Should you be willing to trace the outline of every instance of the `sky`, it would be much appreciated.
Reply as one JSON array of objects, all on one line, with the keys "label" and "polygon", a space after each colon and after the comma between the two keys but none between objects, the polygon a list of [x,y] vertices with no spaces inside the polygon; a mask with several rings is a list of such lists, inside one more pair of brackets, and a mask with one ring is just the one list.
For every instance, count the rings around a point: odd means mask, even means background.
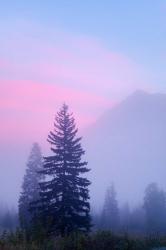
[{"label": "sky", "polygon": [[[20,1],[7,0],[1,1],[0,14],[0,114],[1,119],[0,128],[0,146],[2,165],[8,169],[12,162],[18,163],[18,170],[23,174],[25,168],[20,168],[27,156],[33,142],[38,141],[44,145],[48,132],[52,128],[54,116],[61,105],[66,102],[75,115],[78,126],[82,129],[90,125],[106,110],[115,105],[135,90],[142,89],[151,92],[166,92],[166,0],[142,0],[138,1],[126,0],[86,0],[82,1],[74,0],[50,0]],[[1,186],[5,185],[2,173]],[[20,151],[22,156],[19,162]],[[11,168],[11,177],[13,172]],[[14,174],[17,176],[17,170]]]}]

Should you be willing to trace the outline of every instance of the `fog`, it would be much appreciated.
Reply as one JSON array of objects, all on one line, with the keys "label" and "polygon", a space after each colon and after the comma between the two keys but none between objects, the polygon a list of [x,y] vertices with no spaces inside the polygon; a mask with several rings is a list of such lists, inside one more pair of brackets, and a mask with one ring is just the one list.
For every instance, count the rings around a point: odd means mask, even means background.
[{"label": "fog", "polygon": [[87,152],[87,156],[91,170],[92,190],[91,195],[94,205],[100,207],[103,201],[104,193],[107,187],[112,183],[115,185],[119,202],[123,204],[127,201],[132,207],[136,206],[142,202],[144,191],[147,185],[152,182],[158,183],[162,188],[166,189],[165,179],[166,153],[165,155],[166,141],[166,135],[165,131],[166,123],[166,116],[165,112],[166,108],[166,94],[151,94],[141,91],[136,91],[131,95],[113,108],[109,110],[98,119],[95,124],[88,129],[85,137],[85,141]]},{"label": "fog", "polygon": [[166,249],[166,59],[166,4],[165,0],[151,1],[109,1],[83,1],[73,0],[69,1],[9,0],[1,1],[0,10],[0,177],[0,248],[12,250],[24,249],[55,250],[105,250],[109,249],[134,250]]},{"label": "fog", "polygon": [[[137,91],[107,111],[94,123],[79,132],[83,137],[83,145],[86,151],[85,158],[88,162],[88,166],[91,170],[88,175],[92,183],[90,189],[91,205],[94,211],[100,211],[103,205],[106,189],[113,183],[116,189],[118,202],[122,207],[127,201],[132,208],[142,204],[143,197],[145,188],[149,183],[154,182],[158,183],[161,188],[166,189],[165,179],[166,153],[165,155],[166,143],[166,135],[165,131],[166,125],[166,94],[151,94],[141,91]],[[10,207],[14,206],[17,208],[18,197],[21,191],[21,186],[28,156],[32,145],[30,142],[20,146],[19,144],[2,146],[0,156],[2,165],[0,178],[0,191],[1,203]],[[42,136],[41,144],[43,157],[50,153],[49,145]]]}]

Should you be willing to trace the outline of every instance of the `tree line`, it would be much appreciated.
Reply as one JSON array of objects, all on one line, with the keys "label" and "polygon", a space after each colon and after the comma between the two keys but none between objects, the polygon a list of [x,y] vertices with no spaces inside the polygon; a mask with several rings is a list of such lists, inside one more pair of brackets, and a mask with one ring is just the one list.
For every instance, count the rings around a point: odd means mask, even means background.
[{"label": "tree line", "polygon": [[117,233],[120,232],[124,232],[132,234],[141,235],[152,234],[166,234],[166,192],[160,188],[157,184],[153,182],[148,185],[145,190],[142,204],[135,208],[131,208],[127,202],[124,206],[119,207],[115,188],[112,184],[107,190],[105,195],[105,199],[104,203],[103,208],[100,214],[94,216],[95,225],[95,229],[110,230]]},{"label": "tree line", "polygon": [[41,234],[43,236],[59,235],[63,236],[68,235],[73,232],[81,232],[86,233],[97,230],[110,230],[116,233],[123,232],[134,234],[157,233],[162,234],[166,232],[166,194],[164,190],[160,189],[156,183],[152,183],[147,186],[144,195],[144,199],[141,205],[136,208],[131,209],[127,203],[121,208],[118,203],[116,191],[113,184],[106,191],[105,198],[102,211],[98,214],[90,212],[89,191],[90,181],[83,175],[91,170],[87,167],[87,163],[83,158],[85,153],[81,145],[81,138],[77,136],[78,131],[72,114],[69,113],[68,106],[64,104],[55,117],[53,130],[49,134],[47,140],[51,146],[51,155],[43,157],[41,151],[40,146],[36,143],[33,144],[26,166],[26,171],[23,179],[22,188],[19,200],[19,209],[18,217],[16,213],[6,212],[6,214],[0,213],[0,224],[2,228],[10,230],[14,228],[18,225],[18,219],[21,230],[27,235]]},{"label": "tree line", "polygon": [[[143,202],[136,207],[131,208],[127,202],[123,206],[118,204],[117,196],[114,185],[111,185],[106,191],[104,203],[101,212],[97,214],[92,211],[91,213],[92,221],[92,231],[104,230],[111,231],[115,233],[126,233],[138,235],[155,234],[165,234],[166,230],[166,195],[165,191],[160,188],[156,183],[150,183],[145,190]],[[3,232],[3,230],[14,231],[20,224],[22,229],[26,230],[30,228],[31,222],[31,214],[29,210],[29,205],[32,199],[25,199],[26,203],[23,202],[22,206],[19,210],[19,220],[18,215],[15,209],[1,208],[0,211],[0,231]],[[35,143],[32,148],[29,159],[27,164],[28,168],[32,166],[29,162],[34,163],[33,168],[32,174],[36,175],[35,166],[41,167],[41,165],[35,164],[37,158],[41,164],[42,162],[42,157],[39,145]],[[36,188],[31,197],[36,197]],[[28,173],[29,176],[29,172],[26,171],[25,177]],[[32,187],[31,182],[29,182],[30,187]],[[38,173],[36,177],[38,179]]]}]

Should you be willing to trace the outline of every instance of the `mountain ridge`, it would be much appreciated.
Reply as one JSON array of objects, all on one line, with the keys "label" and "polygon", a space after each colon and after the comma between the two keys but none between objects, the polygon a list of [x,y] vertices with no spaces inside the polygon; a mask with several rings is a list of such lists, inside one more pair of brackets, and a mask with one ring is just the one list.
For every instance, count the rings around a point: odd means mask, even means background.
[{"label": "mountain ridge", "polygon": [[[109,110],[101,117],[96,122],[88,131],[85,140],[85,145],[90,168],[92,169],[91,172],[90,177],[92,181],[92,199],[94,204],[98,204],[103,202],[105,190],[110,183],[114,182],[119,198],[123,202],[128,201],[131,203],[141,202],[146,185],[153,181],[157,182],[166,189],[164,177],[166,174],[166,131],[165,133],[166,125],[166,94],[158,94],[160,93],[151,94],[141,91],[137,91],[117,105]],[[100,188],[98,184],[103,183]],[[97,189],[98,197],[95,194]]]}]

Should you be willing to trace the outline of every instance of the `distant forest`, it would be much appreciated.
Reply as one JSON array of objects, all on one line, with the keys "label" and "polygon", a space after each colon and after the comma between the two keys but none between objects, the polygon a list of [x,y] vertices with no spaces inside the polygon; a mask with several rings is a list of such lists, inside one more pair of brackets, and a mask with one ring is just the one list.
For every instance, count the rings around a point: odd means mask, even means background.
[{"label": "distant forest", "polygon": [[[152,183],[148,185],[145,191],[144,199],[141,205],[131,209],[127,201],[121,208],[118,204],[118,200],[116,198],[116,193],[115,188],[112,184],[106,192],[105,199],[102,211],[98,213],[91,211],[92,226],[91,231],[106,230],[110,230],[116,233],[128,233],[132,235],[145,235],[147,234],[160,235],[158,234],[165,235],[166,231],[166,192],[158,187],[157,183]],[[19,216],[22,216],[14,209],[9,209],[6,207],[0,209],[0,230],[2,234],[5,231],[16,231],[20,226]],[[24,220],[29,220],[29,218],[26,214]],[[29,212],[27,206],[27,214]]]},{"label": "distant forest", "polygon": [[49,134],[47,140],[51,146],[51,154],[43,157],[41,151],[40,146],[36,143],[33,144],[27,163],[18,205],[18,214],[15,210],[3,209],[0,210],[0,219],[1,241],[9,234],[15,234],[23,240],[28,241],[49,239],[53,237],[69,237],[74,234],[88,235],[97,232],[110,232],[116,235],[129,235],[133,237],[143,236],[147,235],[163,237],[166,232],[166,192],[158,187],[157,183],[150,183],[147,187],[144,194],[144,198],[140,206],[131,209],[127,202],[123,207],[119,206],[116,193],[116,189],[113,184],[108,187],[106,191],[103,207],[99,215],[90,210],[90,199],[89,188],[91,184],[86,175],[89,171],[93,171],[85,160],[86,156],[81,144],[81,137],[77,137],[77,129],[73,115],[69,112],[68,107],[65,103],[55,117],[54,128]]}]

